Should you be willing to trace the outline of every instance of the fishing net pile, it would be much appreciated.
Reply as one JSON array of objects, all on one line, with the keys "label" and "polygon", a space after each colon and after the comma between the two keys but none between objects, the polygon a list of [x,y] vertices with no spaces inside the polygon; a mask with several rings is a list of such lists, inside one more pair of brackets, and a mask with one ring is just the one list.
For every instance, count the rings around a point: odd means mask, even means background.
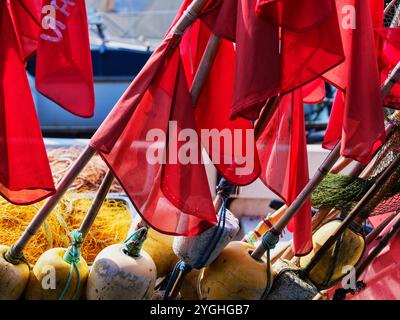
[{"label": "fishing net pile", "polygon": [[[97,192],[102,181],[107,171],[107,166],[99,155],[95,155],[69,189],[70,192],[85,193]],[[53,174],[53,177],[56,183],[62,178],[74,162],[82,152],[83,148],[79,146],[68,146],[64,147],[54,147],[48,149],[48,156]],[[119,183],[115,180],[110,190],[111,193],[123,194],[124,192]]]},{"label": "fishing net pile", "polygon": [[[93,200],[89,198],[78,198],[70,196],[66,196],[57,206],[49,216],[39,231],[29,243],[27,247],[24,251],[24,255],[30,264],[34,264],[42,253],[47,250],[54,247],[68,247],[71,242],[69,235],[71,231],[79,227]],[[125,202],[121,200],[107,199],[104,203],[81,249],[81,253],[88,263],[92,263],[98,253],[104,248],[113,244],[123,242],[129,231],[131,223],[131,214]],[[29,206],[15,206],[0,198],[0,243],[10,246],[16,242],[39,209],[43,202]]]}]

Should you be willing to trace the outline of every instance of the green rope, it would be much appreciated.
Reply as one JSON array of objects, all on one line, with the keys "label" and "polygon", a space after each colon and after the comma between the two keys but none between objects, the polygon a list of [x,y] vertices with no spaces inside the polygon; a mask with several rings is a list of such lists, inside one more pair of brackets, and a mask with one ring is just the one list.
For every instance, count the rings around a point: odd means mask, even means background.
[{"label": "green rope", "polygon": [[311,198],[313,207],[318,208],[339,208],[343,204],[360,200],[372,183],[371,181],[353,177],[336,174],[328,174],[325,178],[312,194]]},{"label": "green rope", "polygon": [[139,257],[143,244],[147,237],[147,232],[148,232],[147,228],[143,227],[137,230],[124,241],[125,245],[125,250],[124,250],[129,256],[134,257]]},{"label": "green rope", "polygon": [[78,267],[79,262],[81,257],[79,249],[83,241],[83,237],[82,233],[78,230],[73,230],[70,234],[72,241],[64,256],[64,261],[71,265],[70,270],[67,281],[65,287],[59,297],[59,300],[63,300],[71,284],[72,278],[75,270],[77,277],[77,283],[76,287],[72,296],[72,300],[75,300],[78,294],[80,286],[81,279],[80,274]]}]

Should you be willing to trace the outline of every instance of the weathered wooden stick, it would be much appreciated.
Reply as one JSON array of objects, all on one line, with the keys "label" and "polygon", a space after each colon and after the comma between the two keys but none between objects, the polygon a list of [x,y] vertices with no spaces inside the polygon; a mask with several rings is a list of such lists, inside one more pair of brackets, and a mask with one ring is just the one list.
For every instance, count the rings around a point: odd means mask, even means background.
[{"label": "weathered wooden stick", "polygon": [[[278,221],[269,232],[272,232],[279,236],[286,226],[297,212],[304,204],[310,195],[317,186],[324,178],[339,158],[340,154],[341,143],[339,142],[335,147],[330,153],[318,170],[314,176],[305,187],[296,199],[288,208],[285,213]],[[261,243],[254,251],[252,254],[252,257],[259,261],[266,251],[268,249]]]},{"label": "weathered wooden stick", "polygon": [[83,240],[86,237],[97,216],[100,209],[105,199],[114,180],[114,176],[112,172],[108,170],[100,186],[95,198],[84,219],[79,229],[82,234]]},{"label": "weathered wooden stick", "polygon": [[76,178],[93,156],[96,150],[87,145],[87,147],[59,183],[56,189],[56,193],[47,200],[33,219],[24,232],[14,245],[6,252],[5,257],[10,263],[18,264],[23,257],[22,251],[30,240],[36,233],[45,220],[54,208]]}]

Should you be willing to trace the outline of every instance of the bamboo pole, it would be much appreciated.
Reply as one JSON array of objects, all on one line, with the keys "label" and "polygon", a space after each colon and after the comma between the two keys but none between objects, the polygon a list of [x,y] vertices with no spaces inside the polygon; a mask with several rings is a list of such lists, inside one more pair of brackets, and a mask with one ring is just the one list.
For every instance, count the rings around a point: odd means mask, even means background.
[{"label": "bamboo pole", "polygon": [[[47,217],[51,212],[76,178],[97,151],[88,145],[81,155],[61,181],[57,187],[54,195],[48,199],[28,226],[22,235],[12,247],[6,252],[5,257],[8,261],[14,264],[20,263],[23,257],[23,250],[30,240],[36,233]],[[194,0],[188,7],[172,29],[175,34],[182,35],[197,19],[199,14],[209,0]],[[96,197],[95,202],[103,196],[98,194],[99,198]]]}]

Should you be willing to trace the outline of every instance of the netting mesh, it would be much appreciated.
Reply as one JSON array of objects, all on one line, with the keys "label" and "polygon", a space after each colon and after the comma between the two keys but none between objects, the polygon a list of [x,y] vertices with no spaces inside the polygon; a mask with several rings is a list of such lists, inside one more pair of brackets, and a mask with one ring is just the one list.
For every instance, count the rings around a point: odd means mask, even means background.
[{"label": "netting mesh", "polygon": [[399,27],[400,25],[400,0],[391,0],[385,9],[384,26],[387,27]]},{"label": "netting mesh", "polygon": [[[357,203],[366,193],[375,180],[379,178],[395,159],[400,156],[400,130],[396,125],[387,140],[378,153],[372,166],[368,172],[366,179],[357,178],[333,174],[328,175],[315,191],[312,195],[312,201],[314,207],[321,208],[325,207],[338,209],[344,217],[354,208]],[[400,203],[400,166],[373,196],[369,200],[367,205],[363,209],[362,216],[366,217],[369,216],[382,214],[398,210]]]}]

